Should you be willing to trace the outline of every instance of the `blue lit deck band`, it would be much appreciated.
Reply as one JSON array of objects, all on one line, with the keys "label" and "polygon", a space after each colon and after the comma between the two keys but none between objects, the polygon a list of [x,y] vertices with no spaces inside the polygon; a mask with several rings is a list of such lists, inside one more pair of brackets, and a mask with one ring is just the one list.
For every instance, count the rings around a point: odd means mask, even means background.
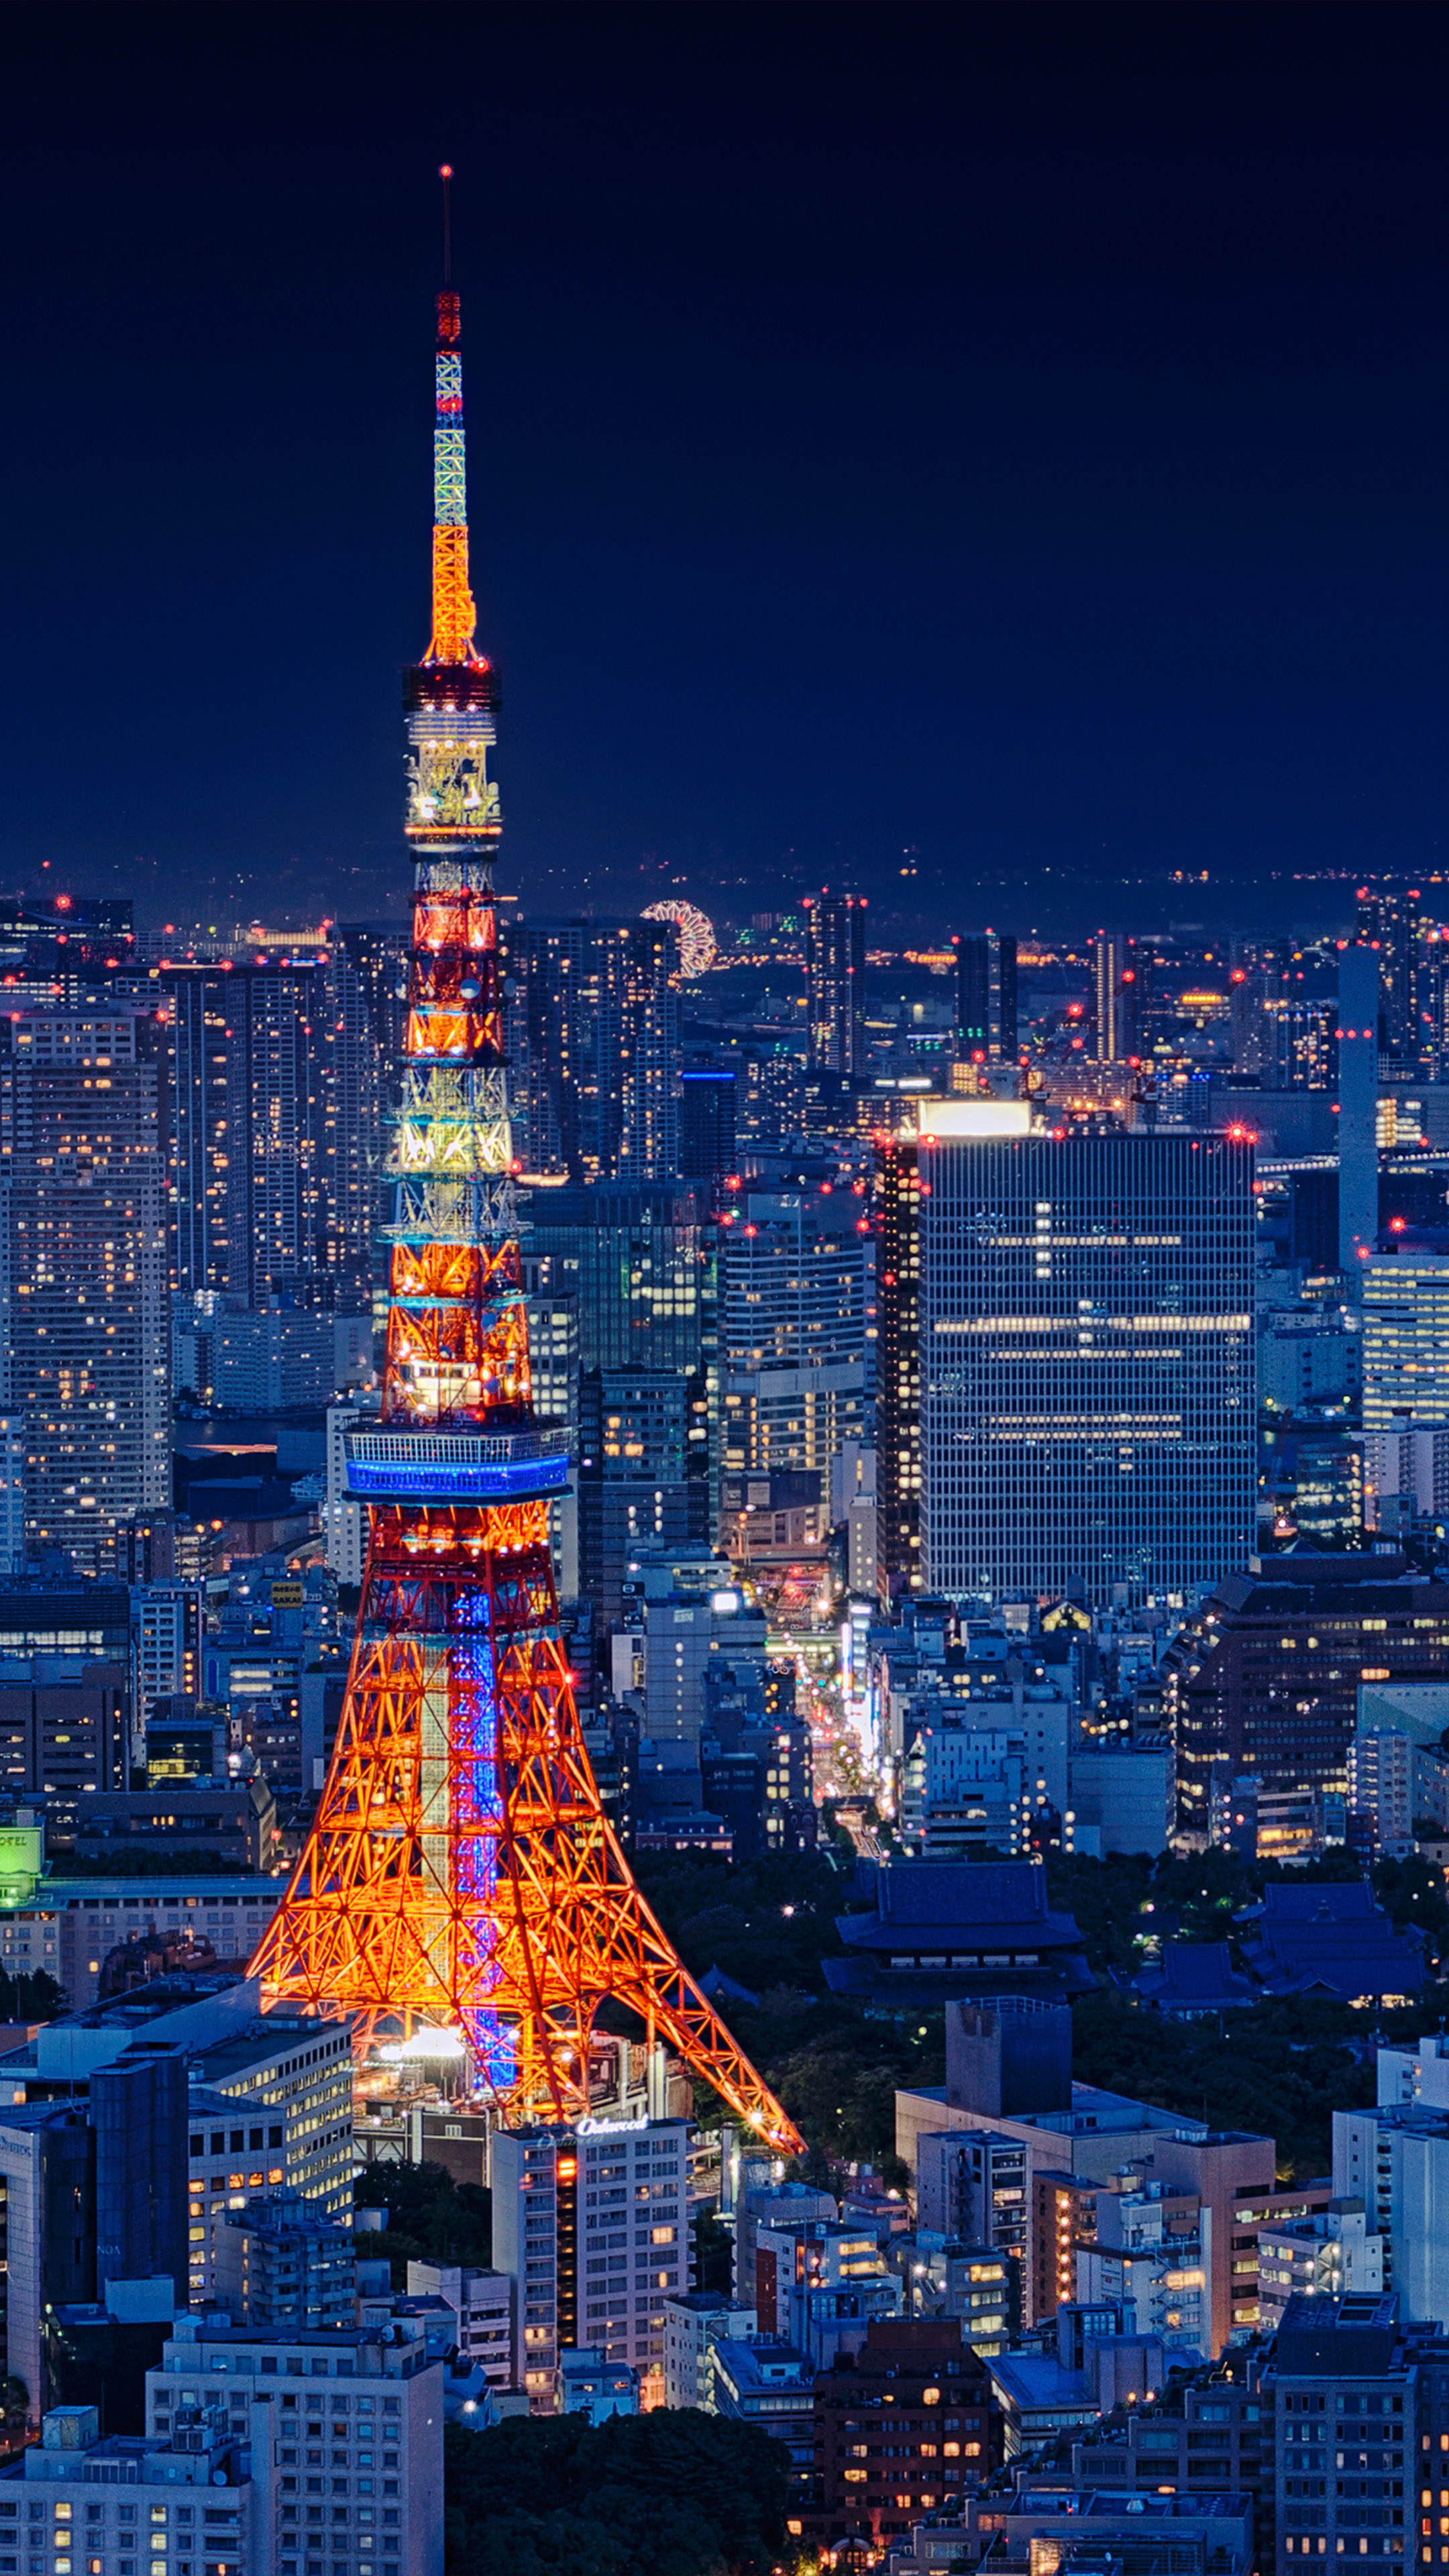
[{"label": "blue lit deck band", "polygon": [[347,1482],[351,1498],[385,1505],[406,1502],[449,1504],[509,1503],[544,1497],[566,1489],[569,1467],[569,1437],[566,1425],[507,1434],[427,1429],[356,1431],[346,1434]]}]

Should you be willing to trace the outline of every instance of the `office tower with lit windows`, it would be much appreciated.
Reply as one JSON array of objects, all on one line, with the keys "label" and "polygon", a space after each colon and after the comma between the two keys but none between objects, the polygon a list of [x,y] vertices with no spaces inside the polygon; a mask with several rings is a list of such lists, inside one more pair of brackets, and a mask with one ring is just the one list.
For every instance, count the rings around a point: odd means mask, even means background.
[{"label": "office tower with lit windows", "polygon": [[1148,984],[1147,959],[1136,940],[1119,935],[1098,934],[1091,944],[1094,979],[1096,1056],[1103,1063],[1128,1063],[1145,1055]]},{"label": "office tower with lit windows", "polygon": [[867,1441],[874,1372],[868,1326],[874,1266],[871,1224],[863,1199],[847,1192],[794,1190],[743,1194],[721,1234],[719,1258],[720,1362],[723,1391],[724,1468],[762,1473],[778,1467],[826,1472],[848,1438]]},{"label": "office tower with lit windows", "polygon": [[1183,1598],[1244,1567],[1253,1541],[1255,1488],[1252,1147],[1227,1137],[1140,1134],[1061,1137],[1029,1132],[1027,1104],[959,1101],[922,1106],[919,1159],[921,1241],[922,1575],[929,1588],[960,1598],[1069,1597],[1089,1606]]},{"label": "office tower with lit windows", "polygon": [[1449,1256],[1435,1245],[1420,1243],[1409,1234],[1385,1238],[1384,1247],[1360,1265],[1363,1345],[1363,1429],[1367,1435],[1438,1428],[1449,1423]]},{"label": "office tower with lit windows", "polygon": [[865,897],[825,893],[805,898],[806,931],[808,1055],[812,1069],[844,1074],[859,1074],[865,1070]]},{"label": "office tower with lit windows", "polygon": [[584,1182],[648,1182],[673,1177],[679,1165],[679,1024],[680,944],[678,925],[670,920],[612,919],[553,921],[534,918],[516,925],[514,959],[518,995],[509,1013],[509,1049],[517,1089],[527,1171]]},{"label": "office tower with lit windows", "polygon": [[873,1199],[876,1244],[877,1372],[876,1422],[877,1564],[881,1593],[887,1600],[920,1585],[921,1426],[920,1421],[920,1211],[916,1134],[904,1130],[876,1138]]},{"label": "office tower with lit windows", "polygon": [[1017,982],[1017,945],[1015,937],[990,932],[958,939],[957,948],[956,1042],[958,1055],[963,1061],[1014,1062],[1018,1048]]},{"label": "office tower with lit windows", "polygon": [[700,1366],[708,1274],[696,1195],[667,1181],[649,1185],[536,1190],[529,1203],[528,1255],[540,1290],[573,1295],[578,1300],[580,1359],[582,1369],[692,1371]]},{"label": "office tower with lit windows", "polygon": [[686,1066],[681,1075],[680,1132],[680,1172],[683,1179],[708,1189],[734,1168],[737,1146],[737,1078],[733,1069],[702,1065]]},{"label": "office tower with lit windows", "polygon": [[306,1304],[365,1305],[369,1295],[385,1136],[384,1036],[396,1007],[386,1001],[386,948],[380,935],[356,933],[326,949],[271,957],[161,963],[148,979],[158,1002],[168,1176],[168,1248],[173,1287],[183,1294],[222,1289],[259,1308],[278,1293]]},{"label": "office tower with lit windows", "polygon": [[575,1317],[577,1414],[582,1430],[578,1469],[578,1584],[606,1616],[613,1616],[630,1551],[642,1544],[681,1544],[708,1536],[717,1502],[718,1436],[717,1304],[713,1252],[705,1243],[694,1193],[667,1182],[638,1187],[608,1185],[535,1191],[526,1253],[531,1319],[551,1301],[568,1300]]},{"label": "office tower with lit windows", "polygon": [[1436,1008],[1439,983],[1437,942],[1428,936],[1434,925],[1421,884],[1386,878],[1358,886],[1356,897],[1356,936],[1359,944],[1375,953],[1379,970],[1378,1046],[1388,1065],[1399,1072],[1421,1076],[1437,1066],[1440,1042]]},{"label": "office tower with lit windows", "polygon": [[710,1388],[703,1370],[688,1374],[624,1369],[587,1371],[580,1381],[578,1497],[580,1587],[606,1621],[618,1620],[631,1556],[640,1549],[708,1543],[714,1498],[710,1433]]},{"label": "office tower with lit windows", "polygon": [[63,1547],[90,1574],[110,1562],[115,1529],[169,1500],[169,1327],[157,1069],[146,1053],[146,1023],[131,1011],[0,1019],[0,1154],[2,1158],[8,1413],[24,1423],[24,1515],[27,1552]]}]

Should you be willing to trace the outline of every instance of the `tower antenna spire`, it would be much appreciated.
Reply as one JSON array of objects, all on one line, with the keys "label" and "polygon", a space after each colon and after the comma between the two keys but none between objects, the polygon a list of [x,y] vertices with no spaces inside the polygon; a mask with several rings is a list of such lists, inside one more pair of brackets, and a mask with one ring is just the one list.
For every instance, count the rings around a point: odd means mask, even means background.
[{"label": "tower antenna spire", "polygon": [[474,644],[476,614],[469,577],[461,349],[461,300],[451,285],[451,237],[450,192],[453,165],[443,164],[439,172],[443,188],[444,284],[437,297],[437,317],[434,449],[434,518],[432,560],[433,624],[424,663],[474,667],[481,663]]}]

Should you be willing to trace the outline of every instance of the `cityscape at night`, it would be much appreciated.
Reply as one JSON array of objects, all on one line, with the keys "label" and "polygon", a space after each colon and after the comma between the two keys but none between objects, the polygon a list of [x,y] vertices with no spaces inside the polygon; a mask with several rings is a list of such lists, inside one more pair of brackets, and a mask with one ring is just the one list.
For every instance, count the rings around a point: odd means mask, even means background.
[{"label": "cityscape at night", "polygon": [[[65,97],[68,136],[18,117],[9,162],[9,728],[0,909],[0,2576],[1294,2576],[1304,2558],[1395,2576],[1449,2571],[1449,842],[1444,838],[1445,22],[1405,1],[1077,0],[529,0],[18,4],[6,27],[15,98]],[[58,600],[86,601],[86,641],[55,649]]]}]

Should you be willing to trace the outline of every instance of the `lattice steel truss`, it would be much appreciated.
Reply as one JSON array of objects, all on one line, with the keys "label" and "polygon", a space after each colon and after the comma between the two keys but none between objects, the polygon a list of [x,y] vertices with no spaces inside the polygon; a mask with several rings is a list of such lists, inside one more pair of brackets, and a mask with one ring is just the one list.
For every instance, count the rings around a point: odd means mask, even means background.
[{"label": "lattice steel truss", "polygon": [[465,518],[459,302],[451,291],[440,297],[433,642],[405,687],[413,758],[407,831],[418,863],[401,1096],[394,1149],[389,1312],[381,1423],[349,1441],[350,1490],[372,1505],[369,1552],[342,1717],[316,1820],[283,1903],[252,1964],[274,2001],[357,2012],[364,2032],[445,2024],[467,2042],[477,2083],[510,2118],[572,2119],[588,2109],[588,2038],[606,1997],[628,2008],[768,2142],[790,2151],[800,2138],[685,1971],[634,1883],[593,1781],[560,1632],[547,1533],[548,1498],[567,1478],[566,1439],[533,1419],[527,1325],[516,1236],[491,864],[497,793],[440,803],[418,787],[459,759],[485,785],[497,686],[474,646]]}]

